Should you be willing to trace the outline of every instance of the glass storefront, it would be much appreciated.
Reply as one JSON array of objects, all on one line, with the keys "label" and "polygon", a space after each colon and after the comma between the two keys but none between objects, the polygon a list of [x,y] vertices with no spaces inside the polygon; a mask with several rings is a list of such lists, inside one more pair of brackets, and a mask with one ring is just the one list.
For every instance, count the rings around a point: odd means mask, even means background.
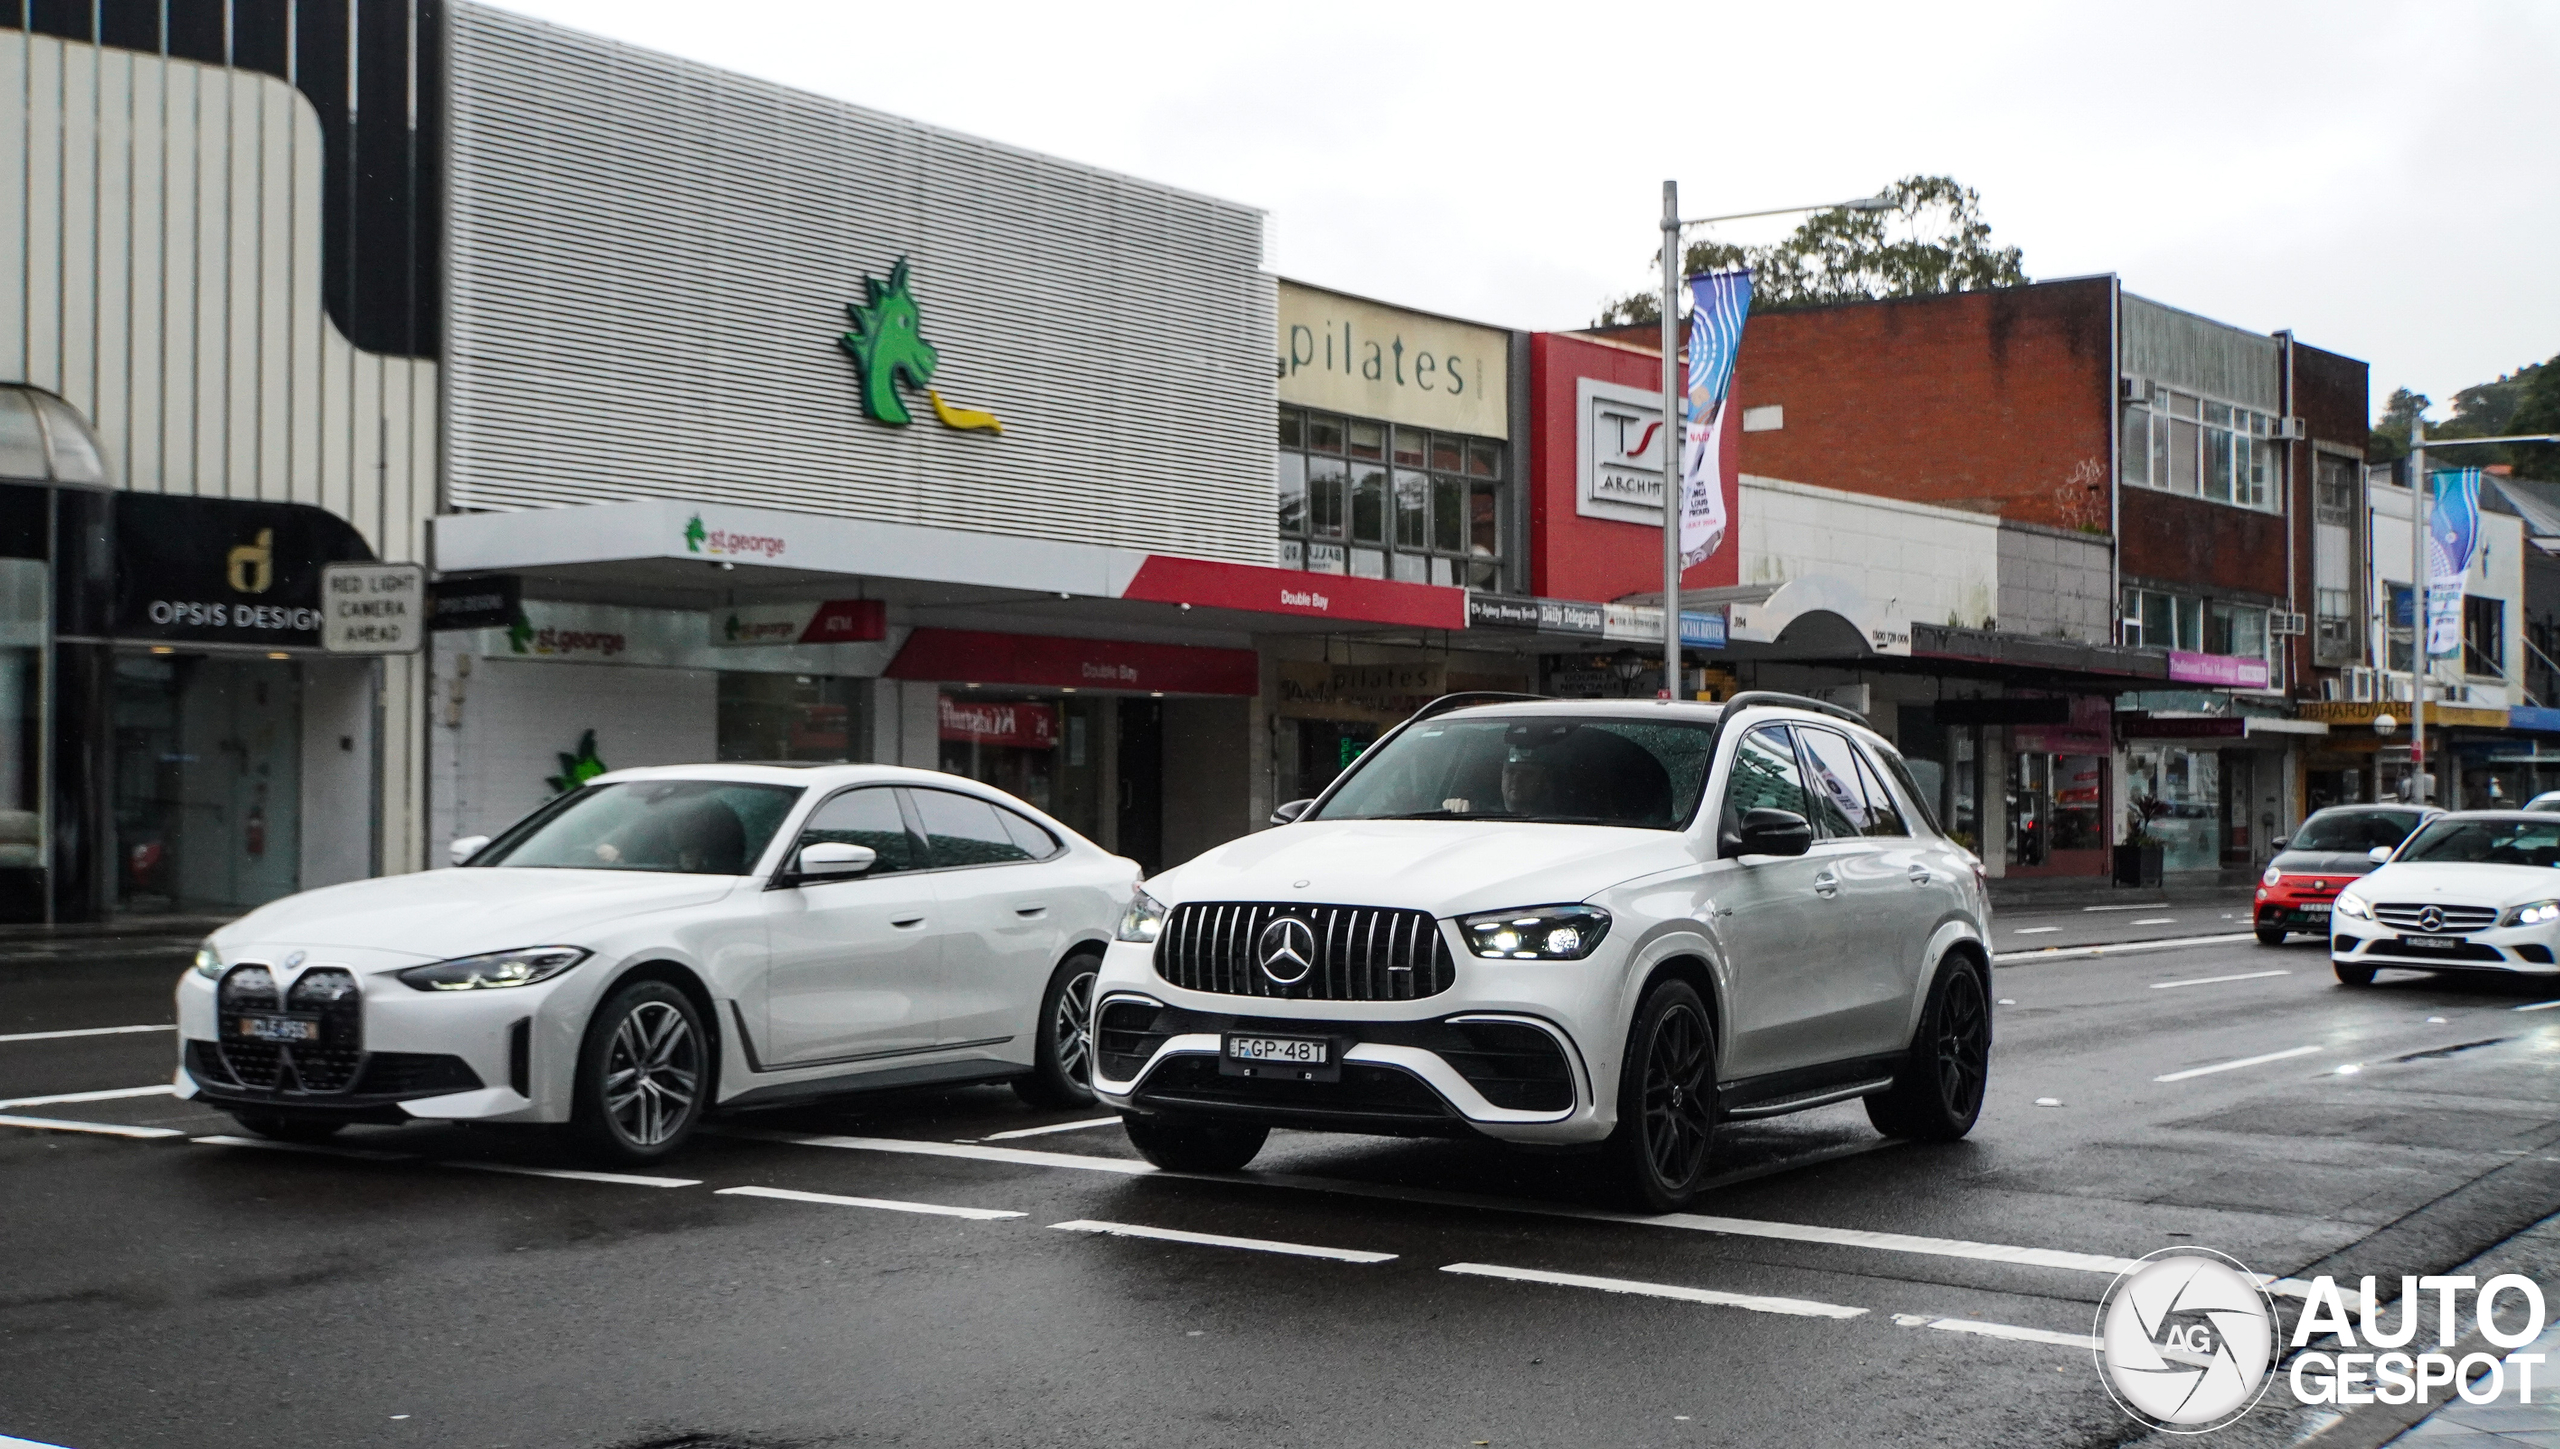
[{"label": "glass storefront", "polygon": [[963,695],[943,694],[938,703],[940,720],[939,769],[1001,788],[1043,810],[1090,839],[1103,839],[1105,713],[1113,703],[1111,697],[1081,696],[1048,698],[969,691]]},{"label": "glass storefront", "polygon": [[2106,839],[2104,813],[2104,758],[2094,755],[2019,750],[2010,755],[2007,797],[2007,865],[2019,871],[2095,874],[2102,868]]},{"label": "glass storefront", "polygon": [[2221,867],[2224,845],[2221,752],[2163,744],[2138,744],[2127,750],[2128,798],[2150,815],[2150,832],[2164,845],[2163,871],[2213,870]]},{"label": "glass storefront", "polygon": [[860,762],[869,759],[871,680],[831,676],[723,671],[717,683],[717,755],[724,762],[775,761],[834,763]]},{"label": "glass storefront", "polygon": [[254,658],[153,653],[117,655],[112,677],[113,791],[116,855],[115,907],[126,912],[221,910],[254,906],[295,892],[300,880],[302,681],[295,663]]},{"label": "glass storefront", "polygon": [[50,569],[41,559],[0,558],[0,918],[18,920],[42,918],[46,833],[42,805],[43,665]]}]

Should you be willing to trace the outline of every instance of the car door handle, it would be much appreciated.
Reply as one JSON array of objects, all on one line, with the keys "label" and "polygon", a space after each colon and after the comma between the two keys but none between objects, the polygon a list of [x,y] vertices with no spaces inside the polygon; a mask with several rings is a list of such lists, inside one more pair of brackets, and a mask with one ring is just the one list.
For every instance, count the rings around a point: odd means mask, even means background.
[{"label": "car door handle", "polygon": [[1913,865],[1908,872],[1908,879],[1915,885],[1925,886],[1932,883],[1936,877],[1930,870],[1923,866]]},{"label": "car door handle", "polygon": [[1838,880],[1835,874],[1825,871],[1813,878],[1812,887],[1815,893],[1828,898],[1836,895],[1839,888]]},{"label": "car door handle", "polygon": [[895,929],[912,929],[922,926],[925,922],[925,917],[919,915],[905,918],[893,918],[890,923]]},{"label": "car door handle", "polygon": [[1047,908],[1045,904],[1017,907],[1014,912],[1018,917],[1035,919],[1045,915]]}]

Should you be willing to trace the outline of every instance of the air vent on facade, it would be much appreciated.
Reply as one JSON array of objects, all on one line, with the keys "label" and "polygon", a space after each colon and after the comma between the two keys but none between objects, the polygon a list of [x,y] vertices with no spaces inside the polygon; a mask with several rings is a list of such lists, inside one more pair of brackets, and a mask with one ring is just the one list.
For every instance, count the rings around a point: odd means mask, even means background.
[{"label": "air vent on facade", "polygon": [[2149,379],[2127,376],[2120,379],[2122,397],[2125,402],[2146,403],[2151,399],[2151,384]]},{"label": "air vent on facade", "polygon": [[2305,419],[2298,416],[2275,418],[2271,435],[2276,440],[2305,440],[2309,436]]}]

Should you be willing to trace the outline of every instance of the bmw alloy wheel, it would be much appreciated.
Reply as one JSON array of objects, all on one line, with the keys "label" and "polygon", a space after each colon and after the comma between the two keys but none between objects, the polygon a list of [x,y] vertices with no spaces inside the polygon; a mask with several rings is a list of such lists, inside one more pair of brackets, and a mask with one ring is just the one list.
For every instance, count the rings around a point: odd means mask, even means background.
[{"label": "bmw alloy wheel", "polygon": [[1098,972],[1089,966],[1085,970],[1070,978],[1059,993],[1051,1024],[1053,1056],[1060,1074],[1070,1081],[1086,1081],[1091,1048],[1092,998]]},{"label": "bmw alloy wheel", "polygon": [[700,1088],[702,1066],[698,1039],[688,1019],[670,1003],[651,1000],[636,1005],[615,1028],[605,1059],[603,1103],[617,1134],[636,1147],[653,1148],[663,1144],[687,1123]]}]

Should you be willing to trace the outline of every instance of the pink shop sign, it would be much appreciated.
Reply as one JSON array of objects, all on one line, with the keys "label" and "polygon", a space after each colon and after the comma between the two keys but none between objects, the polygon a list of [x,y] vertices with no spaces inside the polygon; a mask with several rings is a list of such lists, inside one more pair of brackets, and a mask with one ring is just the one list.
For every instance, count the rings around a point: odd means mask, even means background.
[{"label": "pink shop sign", "polygon": [[2170,681],[2228,688],[2264,689],[2268,682],[2268,664],[2263,658],[2214,655],[2171,650],[2168,655]]}]

